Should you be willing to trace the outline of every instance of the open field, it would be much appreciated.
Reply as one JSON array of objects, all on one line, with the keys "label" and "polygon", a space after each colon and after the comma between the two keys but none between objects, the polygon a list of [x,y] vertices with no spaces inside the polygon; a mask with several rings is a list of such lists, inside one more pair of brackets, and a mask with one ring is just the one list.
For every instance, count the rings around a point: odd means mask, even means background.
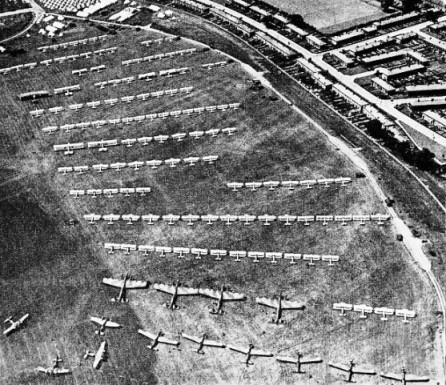
[{"label": "open field", "polygon": [[[283,226],[202,224],[169,226],[161,222],[152,226],[140,224],[88,225],[83,218],[84,213],[181,214],[356,214],[386,211],[366,179],[355,179],[356,169],[310,125],[281,101],[271,102],[269,91],[252,87],[251,77],[235,64],[209,71],[199,65],[226,59],[214,51],[125,67],[120,66],[120,60],[190,47],[185,41],[145,47],[137,43],[155,36],[151,33],[119,32],[102,47],[118,46],[117,54],[50,66],[2,77],[1,146],[4,175],[2,212],[2,271],[2,316],[28,311],[33,314],[29,327],[9,338],[1,351],[2,381],[13,384],[50,383],[29,371],[61,349],[68,366],[76,366],[82,352],[99,344],[87,325],[92,312],[110,315],[127,326],[122,330],[107,334],[111,347],[111,358],[98,375],[84,365],[75,368],[73,378],[63,379],[56,383],[132,384],[157,383],[164,384],[242,384],[343,383],[340,375],[327,368],[326,361],[348,361],[351,357],[380,371],[396,370],[404,364],[414,372],[437,378],[437,323],[435,295],[396,239],[391,226],[322,224]],[[325,364],[312,367],[301,378],[269,358],[255,359],[255,365],[246,369],[237,363],[242,357],[227,350],[207,351],[203,357],[190,352],[186,344],[180,352],[161,347],[157,353],[148,353],[143,338],[134,333],[138,327],[157,332],[160,328],[173,338],[181,331],[197,335],[205,332],[212,338],[236,345],[250,343],[275,353],[294,355],[298,349],[305,354],[320,354]],[[172,313],[160,305],[168,298],[152,289],[130,294],[131,306],[110,304],[107,299],[117,292],[100,286],[100,278],[126,272],[153,282],[170,283],[178,278],[184,285],[218,288],[223,283],[248,296],[246,303],[228,304],[224,316],[214,317],[208,314],[209,301],[201,298],[179,299],[180,309]],[[110,255],[103,248],[104,241],[173,246],[330,254],[340,254],[341,260],[337,266],[278,263],[277,267],[267,263],[216,261],[205,256],[202,260],[118,252]],[[233,135],[163,144],[111,148],[106,152],[81,150],[70,157],[52,151],[53,144],[114,138],[122,139],[235,126],[240,130]],[[195,117],[172,118],[47,135],[40,131],[45,126],[138,115],[231,102],[243,103],[238,111],[208,113]],[[55,169],[60,166],[196,156],[219,155],[216,165],[117,171],[61,175]],[[193,93],[184,97],[165,97],[93,110],[89,108],[33,119],[29,110],[123,96],[182,86],[194,86]],[[353,177],[352,185],[341,187],[233,193],[225,182],[323,178],[342,176]],[[406,326],[396,318],[384,324],[376,315],[361,321],[355,313],[342,318],[331,309],[334,301],[414,309],[419,316]],[[289,298],[307,303],[305,311],[285,314],[286,324],[278,326],[269,324],[270,315],[252,302],[256,296],[272,297],[282,292]],[[187,75],[100,89],[93,87],[93,82],[186,65],[193,70]],[[150,186],[153,191],[144,197],[74,198],[67,196],[70,188],[104,188]],[[71,96],[54,96],[35,105],[16,99],[19,92],[81,83],[82,91]],[[104,63],[108,67],[104,73],[75,77],[70,70]],[[70,54],[70,50],[44,55],[30,49],[17,60],[24,62]],[[72,217],[80,222],[74,227],[63,226]],[[367,383],[381,383],[378,377]]]},{"label": "open field", "polygon": [[0,13],[14,11],[19,9],[28,8],[30,7],[28,3],[22,0],[4,0],[0,2]]},{"label": "open field", "polygon": [[9,37],[13,36],[18,33],[24,29],[29,25],[33,18],[33,13],[29,12],[10,16],[0,17],[0,41]]},{"label": "open field", "polygon": [[[356,19],[373,18],[378,18],[385,15],[380,9],[360,0],[319,0],[315,1],[279,0],[265,0],[266,2],[279,8],[291,14],[300,14],[307,23],[320,30],[336,25],[346,23],[350,23]],[[359,22],[364,22],[364,20],[359,20]],[[335,31],[329,31],[333,33]]]}]

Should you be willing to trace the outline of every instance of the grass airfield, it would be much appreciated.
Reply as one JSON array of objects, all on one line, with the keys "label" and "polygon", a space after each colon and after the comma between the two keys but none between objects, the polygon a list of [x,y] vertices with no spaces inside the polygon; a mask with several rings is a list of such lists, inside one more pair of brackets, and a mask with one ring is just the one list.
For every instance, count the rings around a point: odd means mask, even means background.
[{"label": "grass airfield", "polygon": [[[140,223],[91,226],[83,220],[84,213],[149,214],[292,214],[296,215],[385,213],[385,206],[377,199],[367,180],[354,178],[356,169],[309,124],[280,101],[271,101],[267,90],[253,90],[251,79],[236,63],[209,71],[199,65],[226,59],[213,51],[122,68],[120,60],[190,47],[183,41],[145,47],[138,42],[159,37],[151,32],[120,32],[99,47],[118,46],[117,54],[45,67],[0,78],[4,91],[0,96],[4,108],[0,113],[3,174],[1,212],[1,297],[3,319],[12,314],[31,313],[29,325],[0,344],[0,380],[10,384],[153,384],[255,384],[342,384],[344,376],[326,366],[327,361],[346,362],[352,359],[381,371],[398,371],[403,364],[411,372],[437,378],[439,350],[437,308],[434,293],[395,237],[390,224],[347,225],[314,223],[309,226],[255,223],[250,226],[200,223],[190,227],[181,222],[171,227],[161,221],[152,226]],[[299,260],[295,266],[281,260],[276,266],[263,262],[214,261],[213,257],[179,259],[171,254],[166,257],[118,252],[108,254],[102,243],[115,242],[174,246],[341,255],[341,260],[335,267],[320,263],[312,267]],[[170,298],[151,289],[129,294],[130,305],[109,303],[109,299],[118,293],[99,284],[103,276],[119,276],[126,272],[151,282],[173,283],[176,279],[189,286],[218,289],[222,284],[247,295],[247,302],[225,304],[225,315],[217,317],[209,314],[210,300],[203,298],[179,298],[180,309],[172,313],[161,305]],[[325,363],[307,367],[301,376],[270,358],[258,358],[250,368],[238,363],[244,357],[225,349],[205,349],[205,356],[193,353],[187,340],[179,352],[162,346],[154,354],[144,347],[150,342],[135,334],[138,327],[155,332],[161,329],[175,339],[181,331],[198,336],[205,331],[210,338],[245,347],[249,343],[279,355],[321,355]],[[18,92],[59,87],[80,83],[82,91],[69,97],[57,96],[39,102],[38,109],[193,85],[194,90],[185,97],[164,97],[108,107],[90,108],[33,118],[28,113],[36,106],[16,100]],[[70,157],[52,151],[53,143],[132,138],[235,126],[239,129],[233,136],[219,135],[215,138],[113,148],[102,154],[97,150],[80,150]],[[41,127],[138,115],[232,102],[242,102],[242,108],[233,112],[220,112],[119,126],[43,135]],[[217,164],[116,171],[61,175],[56,170],[60,166],[185,157],[219,155]],[[289,190],[230,191],[225,182],[326,178],[352,176],[352,185]],[[91,315],[106,315],[125,325],[121,331],[105,333],[110,345],[110,358],[98,373],[80,359],[86,349],[98,348],[100,342],[88,320]],[[356,313],[341,317],[331,308],[334,301],[413,309],[419,316],[406,326],[397,318],[382,323],[375,314],[361,321]],[[102,89],[94,88],[94,82],[187,65],[193,70],[190,74]],[[306,302],[305,311],[284,313],[285,325],[271,325],[272,314],[254,303],[255,297],[273,297],[281,292],[290,299]],[[68,197],[69,189],[134,187],[149,186],[153,191],[144,197]],[[33,367],[48,366],[57,351],[65,359],[64,366],[73,367],[74,376],[54,380],[34,374]],[[44,55],[32,50],[19,60],[26,62],[93,50],[89,45]],[[104,73],[75,77],[70,70],[104,64],[108,67]],[[79,24],[74,33],[67,35],[67,40],[102,34]],[[355,377],[358,383],[381,384],[380,377]],[[77,218],[80,224],[73,227],[65,225],[70,218]]]}]

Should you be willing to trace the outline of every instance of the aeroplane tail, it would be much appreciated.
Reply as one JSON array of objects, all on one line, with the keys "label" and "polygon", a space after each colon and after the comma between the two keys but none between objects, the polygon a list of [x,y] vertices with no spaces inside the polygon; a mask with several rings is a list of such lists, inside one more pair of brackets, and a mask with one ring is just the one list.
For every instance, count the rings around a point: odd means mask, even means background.
[{"label": "aeroplane tail", "polygon": [[12,322],[12,316],[8,317],[8,318],[4,320],[4,323]]},{"label": "aeroplane tail", "polygon": [[86,352],[84,356],[83,355],[84,360],[86,360],[90,357],[94,357],[94,353],[88,350],[86,350]]},{"label": "aeroplane tail", "polygon": [[204,355],[205,354],[204,351],[203,351],[200,349],[198,349],[192,348],[191,351],[195,352],[195,353]]},{"label": "aeroplane tail", "polygon": [[147,348],[153,351],[157,351],[160,350],[152,345],[147,345]]},{"label": "aeroplane tail", "polygon": [[96,329],[95,334],[96,334],[100,336],[104,336],[105,334],[103,331],[97,330]]},{"label": "aeroplane tail", "polygon": [[216,315],[222,315],[224,313],[222,309],[218,310],[212,309],[208,312],[211,314]]}]

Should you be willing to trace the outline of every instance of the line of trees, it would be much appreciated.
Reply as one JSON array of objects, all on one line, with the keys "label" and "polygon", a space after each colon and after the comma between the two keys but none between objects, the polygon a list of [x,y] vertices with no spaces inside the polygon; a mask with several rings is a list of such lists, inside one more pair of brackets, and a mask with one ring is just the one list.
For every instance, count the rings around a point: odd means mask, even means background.
[{"label": "line of trees", "polygon": [[382,140],[385,146],[397,154],[408,163],[417,167],[422,170],[428,171],[435,173],[439,171],[437,163],[434,161],[435,155],[431,151],[426,148],[420,150],[407,141],[403,142],[400,141],[395,138],[392,132],[384,128],[379,120],[372,120],[366,124],[367,132],[376,139]]},{"label": "line of trees", "polygon": [[[402,11],[404,12],[404,13],[413,11],[419,8],[422,3],[422,0],[401,0]],[[394,5],[394,0],[381,0],[381,8],[385,11],[386,11],[391,7]]]}]

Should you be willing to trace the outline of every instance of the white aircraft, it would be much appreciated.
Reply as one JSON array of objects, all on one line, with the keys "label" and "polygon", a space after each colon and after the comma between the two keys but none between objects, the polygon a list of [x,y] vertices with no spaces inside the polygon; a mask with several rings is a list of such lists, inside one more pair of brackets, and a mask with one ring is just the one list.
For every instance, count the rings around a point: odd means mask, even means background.
[{"label": "white aircraft", "polygon": [[224,222],[225,222],[225,224],[229,226],[232,223],[237,221],[238,217],[239,216],[233,215],[220,215],[220,220]]},{"label": "white aircraft", "polygon": [[26,314],[16,321],[13,321],[11,316],[4,321],[4,323],[9,323],[9,327],[5,330],[4,329],[3,335],[7,336],[18,330],[23,327],[29,316],[29,314]]},{"label": "white aircraft", "polygon": [[133,162],[129,162],[128,165],[129,167],[135,169],[133,170],[138,171],[143,165],[144,167],[144,162],[142,161],[135,161]]},{"label": "white aircraft", "polygon": [[137,191],[135,192],[141,195],[139,196],[145,196],[147,192],[148,193],[152,192],[151,191],[151,188],[149,187],[137,187],[135,191]]},{"label": "white aircraft", "polygon": [[236,293],[225,291],[225,287],[223,284],[220,292],[210,289],[199,289],[199,294],[208,297],[212,298],[216,300],[216,302],[213,302],[214,307],[210,310],[210,314],[220,315],[224,313],[223,310],[223,306],[224,302],[235,301],[239,301],[246,300],[246,296],[244,294]]},{"label": "white aircraft", "polygon": [[332,266],[335,264],[332,262],[339,262],[339,256],[335,255],[322,255],[322,261],[327,262],[329,262],[328,266]]},{"label": "white aircraft", "polygon": [[213,164],[215,162],[220,158],[217,156],[209,155],[211,156],[206,156],[202,157],[202,159],[205,163],[206,162],[210,164]]},{"label": "white aircraft", "polygon": [[107,215],[103,215],[103,220],[108,221],[107,223],[108,225],[112,225],[119,220],[120,220],[121,216],[116,214],[105,214]]},{"label": "white aircraft", "polygon": [[241,362],[247,365],[248,366],[249,365],[253,365],[252,361],[251,363],[250,361],[251,357],[259,356],[262,357],[273,357],[273,354],[271,353],[259,350],[254,350],[254,346],[253,344],[249,344],[248,348],[241,348],[232,346],[228,346],[230,350],[232,350],[246,355],[246,360]]},{"label": "white aircraft", "polygon": [[165,142],[169,139],[169,136],[167,135],[158,135],[153,137],[154,140],[161,144]]},{"label": "white aircraft", "polygon": [[320,185],[324,185],[325,187],[329,187],[331,183],[332,184],[335,183],[335,179],[331,178],[325,178],[321,179],[318,179],[317,182]]},{"label": "white aircraft", "polygon": [[270,215],[265,214],[265,215],[258,216],[258,220],[262,222],[264,222],[263,226],[269,226],[270,224],[270,222],[274,221],[278,218],[276,216]]},{"label": "white aircraft", "polygon": [[341,311],[340,316],[344,316],[347,314],[344,312],[348,311],[352,311],[353,310],[353,306],[352,304],[342,303],[334,303],[333,305],[333,309],[335,310],[339,310]]},{"label": "white aircraft", "polygon": [[173,295],[169,304],[164,304],[169,310],[174,310],[180,308],[176,305],[176,301],[179,296],[185,296],[198,295],[200,290],[193,288],[179,287],[179,281],[174,285],[158,284],[154,284],[154,289],[164,292],[168,294]]},{"label": "white aircraft", "polygon": [[179,341],[171,340],[164,338],[164,334],[161,330],[156,334],[154,334],[140,329],[139,328],[138,333],[152,340],[152,344],[147,346],[149,349],[157,351],[158,349],[155,347],[159,344],[163,344],[172,345],[176,347],[177,349],[180,344],[181,343]]},{"label": "white aircraft", "polygon": [[256,216],[252,215],[244,214],[246,215],[242,215],[238,216],[238,221],[244,223],[244,226],[247,226],[254,222],[257,218]]},{"label": "white aircraft", "polygon": [[189,158],[184,158],[183,160],[185,164],[189,164],[189,166],[193,166],[197,163],[199,162],[200,158],[198,157],[187,157]]},{"label": "white aircraft", "polygon": [[239,188],[240,189],[244,187],[244,183],[234,182],[229,182],[228,184],[227,182],[227,187],[228,187],[232,189],[232,191],[237,192]]},{"label": "white aircraft", "polygon": [[44,111],[43,109],[37,109],[33,111],[30,111],[30,115],[34,117],[39,117],[43,115]]},{"label": "white aircraft", "polygon": [[395,315],[398,317],[404,317],[402,322],[404,323],[408,323],[409,321],[406,319],[408,318],[412,318],[416,317],[416,315],[415,311],[413,311],[406,309],[396,309],[395,311]]},{"label": "white aircraft", "polygon": [[126,290],[135,289],[143,289],[148,287],[148,281],[138,281],[133,279],[127,275],[126,275],[121,279],[107,278],[103,278],[102,283],[114,287],[120,288],[119,294],[117,298],[111,298],[112,302],[128,302],[128,299],[126,297]]},{"label": "white aircraft", "polygon": [[162,163],[162,161],[160,160],[148,160],[150,161],[146,161],[146,164],[152,168],[153,169],[155,169],[159,167]]},{"label": "white aircraft", "polygon": [[85,195],[85,190],[70,190],[69,193],[70,196],[74,196],[74,198],[79,198],[80,195]]},{"label": "white aircraft", "polygon": [[334,368],[348,373],[348,377],[346,381],[347,382],[353,382],[353,375],[355,374],[370,375],[374,375],[377,373],[373,370],[368,369],[361,367],[356,367],[355,361],[351,360],[349,364],[349,366],[341,364],[333,363],[329,363],[329,366]]},{"label": "white aircraft", "polygon": [[127,166],[127,163],[123,162],[116,162],[118,163],[114,163],[110,164],[110,167],[114,169],[116,169],[116,171],[120,171]]},{"label": "white aircraft", "polygon": [[272,191],[276,189],[275,188],[279,187],[280,183],[279,181],[265,181],[267,182],[263,182],[263,186],[269,188],[267,189]]},{"label": "white aircraft", "polygon": [[84,359],[86,360],[91,357],[94,357],[93,368],[98,370],[103,362],[107,361],[108,355],[108,343],[105,341],[103,341],[100,346],[98,350],[94,353],[87,350],[85,356],[84,354]]},{"label": "white aircraft", "polygon": [[181,217],[179,216],[181,215],[166,214],[168,215],[163,215],[162,218],[163,220],[168,221],[168,225],[173,225],[175,221],[176,222],[179,221]]},{"label": "white aircraft", "polygon": [[237,131],[237,128],[235,127],[231,127],[223,129],[222,128],[222,132],[227,134],[229,136],[233,135],[233,133]]},{"label": "white aircraft", "polygon": [[301,374],[306,372],[301,371],[301,366],[305,364],[312,364],[321,363],[324,361],[319,357],[312,357],[303,359],[302,360],[303,356],[300,352],[297,352],[297,358],[290,357],[284,356],[278,356],[277,355],[276,360],[283,363],[289,363],[297,365],[297,373]]},{"label": "white aircraft", "polygon": [[294,253],[284,253],[284,259],[288,259],[290,260],[290,264],[296,264],[296,260],[298,260],[302,259],[302,254]]},{"label": "white aircraft", "polygon": [[59,367],[59,363],[63,362],[64,361],[57,356],[56,357],[53,361],[53,366],[48,368],[38,367],[35,369],[38,371],[44,373],[49,376],[55,376],[53,377],[65,375],[72,374],[72,371],[68,369]]},{"label": "white aircraft", "polygon": [[215,215],[202,215],[201,218],[202,221],[209,225],[210,225],[218,221],[219,220],[219,216]]},{"label": "white aircraft", "polygon": [[141,137],[137,139],[138,143],[142,143],[143,146],[145,146],[149,144],[153,139],[153,137]]},{"label": "white aircraft", "polygon": [[198,139],[202,137],[204,135],[204,131],[194,131],[189,133],[189,136],[193,137],[194,139]]},{"label": "white aircraft", "polygon": [[194,222],[199,221],[201,217],[198,215],[188,214],[190,215],[183,215],[181,216],[181,220],[186,221],[188,226],[193,226],[194,224]]},{"label": "white aircraft", "polygon": [[181,159],[177,158],[171,158],[166,160],[165,159],[165,164],[171,167],[172,168],[176,167],[176,165],[178,165],[181,161]]},{"label": "white aircraft", "polygon": [[225,347],[225,345],[221,343],[207,339],[207,335],[203,334],[201,338],[182,333],[182,337],[199,345],[200,346],[196,349],[192,349],[192,351],[194,351],[199,354],[204,354],[203,349],[206,346],[210,347],[223,348]]},{"label": "white aircraft", "polygon": [[282,181],[281,184],[284,187],[288,188],[290,191],[296,189],[294,188],[300,185],[300,182],[298,181]]},{"label": "white aircraft", "polygon": [[388,320],[387,316],[389,316],[394,315],[395,311],[394,309],[390,308],[383,307],[381,308],[374,308],[374,313],[380,315],[382,315],[381,319],[382,321],[386,321]]},{"label": "white aircraft", "polygon": [[98,172],[103,172],[103,170],[105,170],[109,168],[109,165],[107,164],[97,164],[92,166],[94,170],[96,170]]},{"label": "white aircraft", "polygon": [[381,377],[386,379],[395,380],[399,382],[402,382],[402,385],[406,385],[408,383],[424,382],[428,382],[431,380],[427,377],[423,377],[415,375],[407,374],[406,370],[407,369],[403,368],[401,370],[401,374],[387,373],[381,373],[380,375]]},{"label": "white aircraft", "polygon": [[291,215],[285,214],[287,215],[280,216],[278,217],[279,221],[284,222],[285,222],[285,226],[291,226],[291,223],[289,222],[295,222],[297,220],[297,216]]},{"label": "white aircraft", "polygon": [[373,307],[365,305],[366,304],[362,304],[360,305],[353,305],[353,311],[355,312],[359,312],[361,313],[359,317],[363,319],[367,318],[366,312],[368,314],[372,314],[373,312]]},{"label": "white aircraft", "polygon": [[208,255],[208,249],[200,248],[191,248],[191,254],[193,254],[195,255],[195,259],[201,259],[202,257],[203,256]]},{"label": "white aircraft", "polygon": [[183,139],[186,137],[186,133],[177,133],[172,135],[172,139],[173,139],[179,142],[184,140]]},{"label": "white aircraft", "polygon": [[311,186],[313,186],[317,184],[317,181],[315,180],[302,180],[301,182],[300,180],[300,185],[305,186],[306,186],[307,189],[311,189]]},{"label": "white aircraft", "polygon": [[131,95],[127,96],[121,97],[121,99],[124,103],[125,102],[129,103],[135,99],[135,96],[132,96]]},{"label": "white aircraft", "polygon": [[252,191],[256,191],[257,189],[262,187],[263,185],[263,183],[261,182],[246,182],[245,185],[248,188]]},{"label": "white aircraft", "polygon": [[149,214],[147,215],[142,215],[141,220],[142,218],[142,221],[148,222],[149,225],[152,225],[161,218],[160,217],[159,215]]},{"label": "white aircraft", "polygon": [[173,248],[164,246],[156,246],[155,249],[155,251],[160,253],[159,256],[162,257],[166,257],[166,253],[171,253],[173,250]]},{"label": "white aircraft", "polygon": [[126,221],[128,225],[132,225],[133,223],[138,221],[140,218],[140,216],[131,214],[124,214],[126,215],[122,215],[122,219]]},{"label": "white aircraft", "polygon": [[94,323],[99,326],[98,330],[95,331],[95,334],[102,336],[106,333],[104,331],[105,329],[106,328],[119,328],[123,327],[119,324],[110,320],[110,319],[105,317],[101,318],[92,316],[94,317],[90,317],[90,320]]},{"label": "white aircraft", "polygon": [[258,304],[276,309],[276,314],[272,321],[273,323],[278,324],[284,322],[281,320],[282,316],[282,312],[285,310],[305,310],[305,305],[301,303],[294,301],[283,300],[283,296],[279,294],[279,299],[256,298],[256,303]]},{"label": "white aircraft", "polygon": [[[205,131],[206,136],[207,135],[210,135],[211,137],[215,137],[220,133],[220,129],[212,129]],[[228,135],[230,135],[229,132]]]}]

